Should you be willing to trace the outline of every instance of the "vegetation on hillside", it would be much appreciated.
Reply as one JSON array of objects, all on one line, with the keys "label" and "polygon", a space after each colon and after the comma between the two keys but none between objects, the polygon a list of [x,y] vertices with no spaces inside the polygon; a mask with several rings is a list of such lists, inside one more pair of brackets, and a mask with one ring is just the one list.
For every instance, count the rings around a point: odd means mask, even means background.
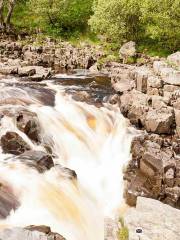
[{"label": "vegetation on hillside", "polygon": [[87,39],[93,36],[93,40],[97,39],[107,47],[115,51],[123,42],[132,40],[137,42],[141,51],[145,49],[151,49],[151,53],[154,55],[162,49],[164,54],[174,51],[177,51],[180,47],[180,0],[145,0],[141,1],[137,0],[85,0],[0,0],[0,26],[5,29],[10,26],[10,22],[18,29],[28,31],[29,33],[38,32],[56,37],[61,37],[77,39],[82,37]]}]

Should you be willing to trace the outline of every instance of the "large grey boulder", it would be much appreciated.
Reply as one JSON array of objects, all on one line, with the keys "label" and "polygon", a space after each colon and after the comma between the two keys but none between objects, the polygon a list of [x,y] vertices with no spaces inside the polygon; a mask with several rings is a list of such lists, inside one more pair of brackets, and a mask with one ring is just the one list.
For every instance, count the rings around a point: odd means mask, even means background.
[{"label": "large grey boulder", "polygon": [[170,64],[174,66],[179,68],[180,70],[180,51],[174,53],[170,55],[169,55],[167,59],[169,63]]},{"label": "large grey boulder", "polygon": [[[129,230],[129,240],[140,240],[138,239],[147,240],[180,240],[180,210],[175,209],[171,207],[156,200],[150,199],[148,198],[138,197],[137,202],[136,208],[130,208],[126,213],[125,218],[125,224]],[[136,231],[139,227],[142,229],[142,234],[137,235]]]},{"label": "large grey boulder", "polygon": [[158,109],[153,109],[149,111],[148,112],[146,116],[145,125],[146,130],[149,132],[161,134],[168,134],[172,133],[173,129],[174,121],[174,114],[173,109],[169,107],[170,108]]},{"label": "large grey boulder", "polygon": [[128,42],[122,45],[122,47],[121,47],[119,52],[120,56],[121,59],[122,57],[124,61],[125,60],[129,57],[132,57],[136,55],[136,43],[132,41]]}]

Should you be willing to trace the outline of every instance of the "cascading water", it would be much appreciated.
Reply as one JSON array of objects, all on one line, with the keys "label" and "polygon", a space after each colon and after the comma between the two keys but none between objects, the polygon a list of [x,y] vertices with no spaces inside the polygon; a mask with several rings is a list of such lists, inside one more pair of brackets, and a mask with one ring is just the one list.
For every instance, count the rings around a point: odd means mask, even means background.
[{"label": "cascading water", "polygon": [[[123,201],[123,168],[129,160],[130,154],[130,146],[133,134],[126,121],[122,116],[117,106],[107,104],[100,108],[81,102],[74,101],[70,95],[65,94],[64,87],[50,84],[48,87],[56,91],[55,103],[55,107],[45,106],[28,95],[22,93],[19,88],[20,95],[16,90],[20,102],[24,101],[30,105],[25,108],[37,114],[41,129],[41,134],[42,142],[52,149],[55,163],[66,167],[75,170],[78,178],[74,180],[64,177],[56,167],[42,174],[38,173],[34,170],[17,161],[12,161],[8,160],[12,156],[0,153],[1,163],[0,167],[1,171],[0,180],[5,182],[11,186],[21,205],[16,211],[12,211],[8,217],[0,222],[0,227],[36,225],[45,225],[50,226],[52,230],[61,234],[68,240],[104,240],[104,220],[106,217],[115,218],[119,216],[119,211]],[[1,121],[1,128],[0,133],[1,137],[6,131],[15,131],[30,145],[32,149],[45,151],[44,147],[33,142],[23,133],[16,127],[16,123],[12,121],[11,117],[4,117]],[[25,100],[20,99],[21,94]]]}]

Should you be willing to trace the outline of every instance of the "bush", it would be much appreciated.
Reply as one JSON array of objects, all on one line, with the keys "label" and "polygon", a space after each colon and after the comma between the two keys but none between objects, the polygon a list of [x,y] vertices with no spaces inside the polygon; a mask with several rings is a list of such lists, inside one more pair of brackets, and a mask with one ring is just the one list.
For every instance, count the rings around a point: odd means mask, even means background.
[{"label": "bush", "polygon": [[142,16],[142,20],[143,24],[146,26],[146,32],[145,37],[157,42],[158,44],[164,47],[167,46],[171,51],[175,51],[179,49],[180,47],[180,1],[178,0],[144,0],[141,7]]},{"label": "bush", "polygon": [[96,0],[93,6],[94,14],[90,19],[89,23],[93,31],[97,33],[105,34],[110,40],[118,41],[127,40],[133,40],[137,41],[140,37],[143,31],[140,20],[141,16],[140,5],[140,0],[113,0],[109,1],[105,0]]},{"label": "bush", "polygon": [[52,29],[56,31],[58,33],[65,33],[67,34],[73,32],[84,31],[87,27],[87,23],[90,16],[92,12],[91,7],[92,9],[92,4],[93,0],[54,0],[48,1],[50,0],[31,0],[30,3],[31,9],[34,14],[37,18],[41,17],[41,21],[40,26],[44,28],[43,30]]},{"label": "bush", "polygon": [[178,50],[180,43],[180,26],[179,22],[180,10],[180,0],[145,0],[141,1],[137,0],[113,0],[109,1],[105,0],[96,0],[93,7],[94,13],[89,22],[91,29],[97,33],[105,34],[110,41],[120,42],[125,41],[129,41],[131,40],[142,43],[147,42],[153,45],[163,46],[168,48],[172,51]]}]

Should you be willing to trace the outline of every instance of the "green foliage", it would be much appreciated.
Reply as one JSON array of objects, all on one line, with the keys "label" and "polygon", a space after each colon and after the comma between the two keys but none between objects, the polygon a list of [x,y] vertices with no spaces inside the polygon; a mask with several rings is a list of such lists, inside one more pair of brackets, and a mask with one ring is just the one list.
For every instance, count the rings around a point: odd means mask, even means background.
[{"label": "green foliage", "polygon": [[[57,38],[62,37],[67,39],[76,44],[83,41],[90,43],[101,43],[107,55],[111,55],[117,56],[119,51],[120,45],[124,42],[132,40],[136,41],[138,47],[138,51],[143,52],[152,56],[166,56],[173,51],[176,51],[180,49],[180,0],[145,0],[141,1],[137,0],[59,0],[17,0],[11,21],[17,29],[24,29],[31,33],[38,32]],[[4,15],[6,15],[8,8],[8,0],[5,0]]]},{"label": "green foliage", "polygon": [[139,43],[146,42],[147,40],[153,44],[161,46],[165,46],[172,51],[178,50],[180,46],[180,0],[145,0],[141,1],[137,0],[113,0],[109,1],[105,0],[96,0],[93,7],[94,13],[89,22],[92,30],[98,33],[105,34],[110,41],[120,42],[134,40]]},{"label": "green foliage", "polygon": [[180,1],[178,0],[143,0],[141,9],[142,15],[142,21],[143,23],[146,27],[146,36],[153,40],[154,40],[160,44],[160,42],[163,47],[167,46],[169,49],[174,51],[179,49],[180,47]]},{"label": "green foliage", "polygon": [[141,15],[140,8],[140,1],[138,0],[113,0],[109,1],[105,0],[96,0],[93,7],[94,13],[89,22],[90,26],[91,26],[92,30],[98,33],[105,34],[111,40],[117,41],[128,40],[138,40],[142,32],[142,28],[140,20]]},{"label": "green foliage", "polygon": [[125,225],[123,219],[120,219],[119,221],[121,224],[121,228],[118,233],[118,240],[129,240],[129,233],[128,229]]},{"label": "green foliage", "polygon": [[51,30],[58,34],[62,34],[63,33],[67,35],[73,32],[74,35],[78,35],[82,31],[86,30],[87,26],[87,22],[89,18],[92,13],[91,9],[93,0],[85,0],[87,1],[81,0],[30,0],[30,7],[33,14],[35,16],[40,19],[39,26],[44,30],[51,31]]}]

